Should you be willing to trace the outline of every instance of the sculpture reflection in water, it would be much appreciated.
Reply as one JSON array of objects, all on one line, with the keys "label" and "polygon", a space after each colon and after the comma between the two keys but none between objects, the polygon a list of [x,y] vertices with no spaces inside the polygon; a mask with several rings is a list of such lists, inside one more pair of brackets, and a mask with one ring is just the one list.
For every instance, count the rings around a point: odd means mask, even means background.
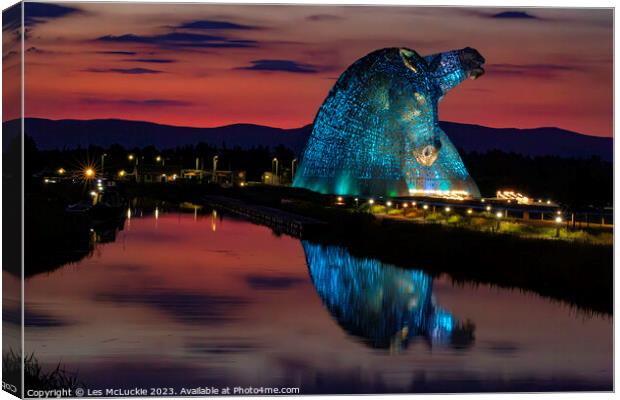
[{"label": "sculpture reflection in water", "polygon": [[351,256],[346,249],[334,246],[325,246],[302,241],[312,281],[318,293],[331,313],[342,327],[351,334],[362,338],[365,343],[372,347],[398,350],[406,348],[409,342],[415,338],[423,338],[430,345],[447,345],[457,348],[468,348],[473,344],[475,326],[470,322],[463,323],[456,321],[450,313],[437,305],[432,294],[433,278],[419,270],[407,270],[372,259],[364,259]]}]

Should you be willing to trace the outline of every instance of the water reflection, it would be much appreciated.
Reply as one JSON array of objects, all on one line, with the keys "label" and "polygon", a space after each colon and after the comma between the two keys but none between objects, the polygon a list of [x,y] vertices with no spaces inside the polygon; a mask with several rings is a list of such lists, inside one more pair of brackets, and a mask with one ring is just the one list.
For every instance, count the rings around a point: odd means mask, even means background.
[{"label": "water reflection", "polygon": [[[431,277],[423,273],[353,256],[344,249],[303,242],[286,235],[276,236],[270,229],[205,209],[197,213],[192,205],[178,210],[165,204],[133,205],[124,229],[96,244],[92,255],[66,267],[27,278],[25,352],[37,356],[44,371],[52,371],[60,362],[69,371],[79,371],[79,378],[90,388],[150,386],[182,387],[203,386],[300,386],[303,394],[321,393],[450,392],[502,390],[611,390],[613,383],[612,320],[598,317],[584,319],[569,312],[565,306],[534,295],[481,285],[454,285],[449,277]],[[407,349],[395,355],[386,350]],[[158,205],[158,220],[153,214]]]},{"label": "water reflection", "polygon": [[429,345],[450,344],[458,348],[470,346],[474,340],[474,325],[469,321],[463,324],[456,320],[451,313],[438,306],[432,294],[433,278],[419,270],[406,270],[372,259],[353,258],[345,248],[315,244],[303,240],[303,246],[312,280],[317,291],[332,315],[345,330],[353,335],[361,338],[364,343],[376,348],[388,348],[393,351],[403,350],[410,341],[417,338],[423,338]]}]

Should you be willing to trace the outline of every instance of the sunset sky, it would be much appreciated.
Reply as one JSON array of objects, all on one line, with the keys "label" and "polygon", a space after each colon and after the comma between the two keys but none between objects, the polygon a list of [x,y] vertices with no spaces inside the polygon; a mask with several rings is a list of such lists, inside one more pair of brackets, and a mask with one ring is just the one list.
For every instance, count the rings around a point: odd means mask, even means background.
[{"label": "sunset sky", "polygon": [[[58,119],[121,118],[187,126],[209,127],[237,123],[254,123],[286,128],[298,127],[310,123],[336,78],[355,60],[381,47],[409,47],[424,55],[470,46],[478,49],[487,60],[485,75],[478,80],[466,82],[446,96],[440,108],[440,119],[496,127],[530,127],[555,126],[591,135],[613,136],[612,47],[613,25],[611,9],[516,9],[320,6],[259,6],[179,4],[58,3],[48,4],[26,3],[25,116]],[[4,70],[18,65],[19,55],[4,48]],[[17,118],[17,108],[3,112],[3,120]]]}]

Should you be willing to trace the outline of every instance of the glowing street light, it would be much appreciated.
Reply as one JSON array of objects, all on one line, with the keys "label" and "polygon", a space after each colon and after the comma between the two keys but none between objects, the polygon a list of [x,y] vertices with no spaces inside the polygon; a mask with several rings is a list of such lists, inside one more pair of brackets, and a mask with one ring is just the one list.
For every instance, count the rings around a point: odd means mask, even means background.
[{"label": "glowing street light", "polygon": [[468,209],[467,212],[467,214],[472,214],[473,212],[473,210],[472,209]]},{"label": "glowing street light", "polygon": [[61,167],[61,168],[58,169],[57,172],[59,175],[63,175],[66,172],[65,169]]},{"label": "glowing street light", "polygon": [[491,206],[486,206],[486,211],[489,212],[491,211]]},{"label": "glowing street light", "polygon": [[496,214],[497,220],[496,231],[500,232],[499,231],[501,227],[500,224],[501,219],[503,215],[501,211],[498,211]]},{"label": "glowing street light", "polygon": [[275,171],[274,175],[275,175],[277,179],[278,176],[278,172],[279,162],[277,158],[275,156],[272,161],[272,171],[274,171],[274,163],[275,165]]},{"label": "glowing street light", "polygon": [[95,174],[95,172],[93,168],[89,167],[85,169],[84,174],[87,179],[91,179],[94,178]]},{"label": "glowing street light", "polygon": [[134,161],[134,156],[133,154],[129,154],[128,156],[128,160],[132,161],[133,159]]},{"label": "glowing street light", "polygon": [[403,209],[403,217],[406,217],[407,215],[407,210],[409,206],[410,205],[406,202],[405,201],[402,205]]},{"label": "glowing street light", "polygon": [[446,213],[450,213],[451,209],[450,207],[445,207],[445,209]]},{"label": "glowing street light", "polygon": [[424,212],[423,213],[423,219],[425,220],[427,216],[427,212],[429,207],[427,204],[424,204],[423,207]]},{"label": "glowing street light", "polygon": [[369,212],[372,213],[373,213],[373,204],[375,203],[374,198],[373,200],[372,198],[368,200],[369,208]]},{"label": "glowing street light", "polygon": [[556,225],[556,238],[559,238],[560,236],[560,229],[562,221],[562,220],[561,216],[557,216],[555,219]]},{"label": "glowing street light", "polygon": [[121,170],[118,172],[118,176],[122,178],[122,176],[123,178],[126,174],[125,170]]},{"label": "glowing street light", "polygon": [[161,162],[162,159],[161,156],[157,156],[156,159],[157,162]]},{"label": "glowing street light", "polygon": [[392,205],[392,202],[391,201],[387,201],[386,205],[389,207],[393,206]]}]

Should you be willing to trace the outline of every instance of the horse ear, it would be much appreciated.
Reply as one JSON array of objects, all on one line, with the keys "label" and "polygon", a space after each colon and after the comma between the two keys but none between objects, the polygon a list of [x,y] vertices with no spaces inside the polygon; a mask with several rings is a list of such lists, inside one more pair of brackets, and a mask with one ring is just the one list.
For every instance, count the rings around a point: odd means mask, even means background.
[{"label": "horse ear", "polygon": [[425,59],[418,54],[415,50],[404,48],[400,48],[400,55],[402,59],[404,64],[411,70],[416,73],[420,72],[420,66],[424,69],[429,69]]}]

